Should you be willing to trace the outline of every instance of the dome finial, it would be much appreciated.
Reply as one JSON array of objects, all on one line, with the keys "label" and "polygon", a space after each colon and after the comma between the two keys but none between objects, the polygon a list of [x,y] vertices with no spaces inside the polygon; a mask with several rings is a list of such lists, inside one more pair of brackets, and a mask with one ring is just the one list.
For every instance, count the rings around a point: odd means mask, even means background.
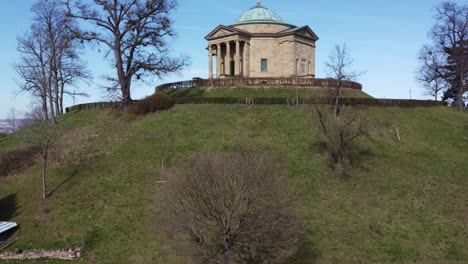
[{"label": "dome finial", "polygon": [[261,6],[259,5],[261,5],[261,0],[257,0],[257,5]]}]

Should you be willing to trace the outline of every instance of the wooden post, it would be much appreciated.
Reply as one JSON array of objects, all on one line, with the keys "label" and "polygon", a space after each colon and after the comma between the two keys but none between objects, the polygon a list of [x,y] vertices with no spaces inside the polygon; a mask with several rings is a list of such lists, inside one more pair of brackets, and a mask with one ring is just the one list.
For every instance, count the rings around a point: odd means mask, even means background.
[{"label": "wooden post", "polygon": [[164,169],[165,171],[164,166],[164,159],[161,159],[161,175],[165,174],[164,173]]}]

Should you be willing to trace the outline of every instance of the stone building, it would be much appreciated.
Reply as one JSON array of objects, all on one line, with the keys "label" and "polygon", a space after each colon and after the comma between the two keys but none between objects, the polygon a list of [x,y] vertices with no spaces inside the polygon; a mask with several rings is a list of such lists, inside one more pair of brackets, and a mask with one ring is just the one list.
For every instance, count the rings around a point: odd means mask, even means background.
[{"label": "stone building", "polygon": [[220,25],[205,37],[208,42],[209,76],[211,80],[214,76],[214,67],[216,67],[216,78],[247,77],[281,77],[302,76],[315,77],[315,43],[319,39],[309,26],[295,26],[285,22],[278,14],[261,5],[261,1],[257,0],[257,5],[248,10],[236,19],[235,23],[229,26]]}]

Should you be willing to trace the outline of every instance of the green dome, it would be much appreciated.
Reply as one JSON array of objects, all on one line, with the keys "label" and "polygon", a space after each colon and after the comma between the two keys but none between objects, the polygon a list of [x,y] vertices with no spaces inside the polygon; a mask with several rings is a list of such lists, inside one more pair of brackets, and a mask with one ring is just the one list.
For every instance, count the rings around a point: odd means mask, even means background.
[{"label": "green dome", "polygon": [[258,4],[245,12],[240,16],[236,19],[235,24],[256,23],[279,23],[283,24],[285,23],[279,15],[269,9]]}]

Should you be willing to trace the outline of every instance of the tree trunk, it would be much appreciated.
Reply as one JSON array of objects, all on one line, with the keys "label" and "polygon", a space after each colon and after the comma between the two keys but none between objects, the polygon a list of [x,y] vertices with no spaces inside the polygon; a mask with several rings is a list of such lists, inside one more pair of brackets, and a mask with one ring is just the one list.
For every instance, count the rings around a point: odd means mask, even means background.
[{"label": "tree trunk", "polygon": [[60,115],[60,111],[59,100],[60,100],[59,93],[59,86],[58,75],[59,74],[55,73],[54,83],[55,89],[54,91],[55,95],[54,104],[55,102],[55,115],[58,116]]},{"label": "tree trunk", "polygon": [[54,104],[53,99],[51,83],[49,83],[48,92],[49,96],[48,96],[49,101],[49,105],[50,109],[49,110],[52,121],[56,124],[57,124],[57,122],[55,116]]},{"label": "tree trunk", "polygon": [[63,100],[64,94],[64,85],[62,82],[61,86],[60,97],[59,104],[60,102],[60,114],[64,114]]},{"label": "tree trunk", "polygon": [[47,120],[49,119],[48,114],[47,100],[47,96],[44,94],[41,95],[42,106],[43,118]]},{"label": "tree trunk", "polygon": [[121,90],[122,96],[122,100],[125,106],[127,106],[131,104],[131,97],[130,92],[131,78],[132,76],[127,74],[124,70],[124,63],[122,59],[121,44],[119,40],[120,40],[120,36],[116,34],[116,39],[114,49],[118,79]]},{"label": "tree trunk", "polygon": [[461,113],[462,112],[464,108],[463,99],[463,90],[461,86],[460,89],[456,92],[455,96],[455,100],[454,104],[458,109]]},{"label": "tree trunk", "polygon": [[130,81],[125,81],[124,84],[124,86],[122,86],[122,98],[125,106],[129,106],[132,102],[130,92]]},{"label": "tree trunk", "polygon": [[340,105],[339,107],[340,93],[340,88],[341,84],[339,84],[339,87],[335,88],[338,90],[336,90],[334,106],[334,115],[337,116],[339,115],[339,111]]},{"label": "tree trunk", "polygon": [[228,250],[225,250],[223,257],[223,264],[229,264],[229,254]]},{"label": "tree trunk", "polygon": [[43,157],[43,165],[42,176],[43,194],[43,199],[46,199],[47,197],[47,187],[46,183],[47,171],[47,156]]}]

